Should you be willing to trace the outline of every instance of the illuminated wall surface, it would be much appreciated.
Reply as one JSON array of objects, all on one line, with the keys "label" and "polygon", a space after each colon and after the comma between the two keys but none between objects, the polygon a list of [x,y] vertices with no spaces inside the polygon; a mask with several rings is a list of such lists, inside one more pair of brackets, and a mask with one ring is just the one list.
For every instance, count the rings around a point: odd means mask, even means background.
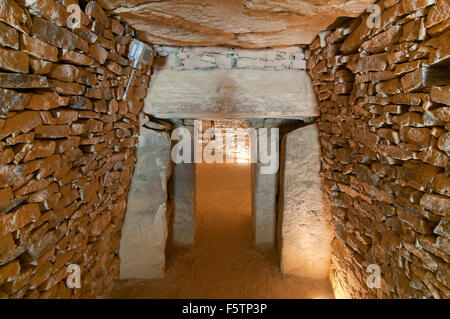
[{"label": "illuminated wall surface", "polygon": [[[205,282],[223,284],[212,297],[228,296],[239,273],[226,273],[236,262],[255,266],[239,270],[243,278],[268,278],[271,289],[259,290],[258,279],[234,297],[312,298],[322,297],[353,298],[450,298],[449,206],[450,200],[449,154],[450,150],[449,4],[447,0],[383,0],[366,10],[373,1],[353,1],[351,6],[331,2],[232,1],[209,0],[203,5],[163,1],[71,1],[44,0],[40,1],[0,0],[0,298],[92,298],[106,296],[155,296],[152,289],[122,290],[122,278],[156,279],[183,292],[174,279],[187,273],[182,252],[185,247],[228,252],[211,261],[227,266],[217,273],[204,272]],[[171,135],[178,126],[193,131],[193,120],[201,118],[204,129],[213,128],[213,141],[202,141],[202,149],[217,139],[219,129],[278,128],[280,152],[275,173],[263,174],[264,164],[236,165],[241,171],[207,171],[233,186],[234,195],[204,179],[203,194],[212,197],[203,208],[217,213],[212,221],[219,228],[202,228],[196,219],[196,165],[175,165],[171,158]],[[248,136],[222,144],[221,151],[234,154],[239,164],[249,163],[253,146]],[[143,41],[154,50],[152,58],[134,68],[128,52],[134,38]],[[220,241],[221,229],[232,229],[243,224],[230,239],[235,245],[212,246]],[[248,210],[231,220],[222,217],[245,206]],[[169,272],[166,252],[180,263]],[[200,242],[194,240],[198,233],[213,236]],[[260,249],[269,249],[262,259]],[[220,201],[230,197],[231,205]]]}]

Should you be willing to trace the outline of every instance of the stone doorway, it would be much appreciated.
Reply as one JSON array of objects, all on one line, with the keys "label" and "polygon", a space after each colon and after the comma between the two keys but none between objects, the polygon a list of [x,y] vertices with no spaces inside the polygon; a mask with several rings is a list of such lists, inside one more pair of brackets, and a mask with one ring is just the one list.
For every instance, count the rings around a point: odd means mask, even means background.
[{"label": "stone doorway", "polygon": [[118,298],[284,298],[334,298],[327,279],[314,279],[282,274],[279,270],[279,256],[275,247],[268,248],[255,245],[252,227],[252,168],[250,164],[196,164],[196,211],[195,218],[196,230],[193,244],[189,247],[174,244],[167,260],[164,278],[149,280],[130,280],[122,282],[111,297]]},{"label": "stone doorway", "polygon": [[[241,163],[186,163],[170,164],[170,131],[157,131],[145,129],[142,140],[147,151],[138,149],[138,163],[130,194],[128,213],[122,237],[121,254],[122,264],[121,273],[122,279],[146,279],[159,280],[161,287],[176,285],[176,278],[191,276],[216,281],[215,274],[202,274],[200,263],[206,269],[217,268],[219,273],[229,273],[228,281],[216,290],[225,299],[228,293],[237,293],[230,283],[240,284],[236,281],[239,276],[238,265],[244,263],[249,265],[249,274],[252,264],[264,265],[267,277],[272,278],[271,284],[282,285],[284,276],[293,276],[309,282],[314,281],[323,288],[328,276],[331,234],[320,191],[318,134],[316,125],[305,120],[256,120],[234,121],[203,121],[203,132],[212,127],[221,128],[243,126],[257,128],[277,128],[279,133],[277,147],[280,151],[279,168],[274,174],[262,174],[262,162],[249,163],[253,149],[249,139],[245,144],[234,143],[234,151]],[[139,212],[152,191],[145,193],[142,188],[160,188],[160,208],[166,213],[161,215],[154,209]],[[171,121],[171,129],[182,127],[193,132],[192,121]],[[208,298],[212,292],[205,287],[198,286],[199,291],[179,297],[201,296]],[[159,171],[146,170],[146,165],[139,165],[139,161],[159,163]],[[265,295],[256,287],[252,287],[243,297]],[[161,289],[161,295],[175,297],[174,291]],[[136,235],[147,223],[148,229]],[[147,238],[146,246],[142,246],[142,237]],[[137,202],[132,199],[136,195],[141,198]],[[159,143],[157,148],[150,143]],[[236,278],[231,280],[234,270]],[[134,185],[139,188],[133,192]],[[280,296],[289,297],[280,292]],[[224,268],[217,267],[221,263]],[[133,219],[133,214],[139,217]]]}]

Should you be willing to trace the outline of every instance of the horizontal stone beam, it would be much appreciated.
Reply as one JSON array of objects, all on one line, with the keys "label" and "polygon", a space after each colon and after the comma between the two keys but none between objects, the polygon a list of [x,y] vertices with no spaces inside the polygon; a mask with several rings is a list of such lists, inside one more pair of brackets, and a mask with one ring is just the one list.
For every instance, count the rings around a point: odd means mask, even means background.
[{"label": "horizontal stone beam", "polygon": [[207,119],[222,118],[283,118],[314,117],[319,115],[317,102],[310,78],[306,71],[300,70],[285,70],[279,71],[257,70],[197,70],[183,71],[162,69],[156,71],[152,76],[150,86],[143,111],[159,118],[203,118]]}]

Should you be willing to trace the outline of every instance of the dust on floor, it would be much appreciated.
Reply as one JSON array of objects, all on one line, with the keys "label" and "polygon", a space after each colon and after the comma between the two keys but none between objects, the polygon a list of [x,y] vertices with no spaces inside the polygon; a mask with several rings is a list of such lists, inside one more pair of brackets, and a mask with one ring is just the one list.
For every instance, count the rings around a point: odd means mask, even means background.
[{"label": "dust on floor", "polygon": [[253,243],[251,227],[251,174],[250,165],[197,164],[197,175],[196,234],[194,244],[189,248],[173,247],[168,258],[165,279],[145,280],[128,280],[119,282],[110,298],[222,298],[226,299],[239,298],[334,298],[329,280],[315,280],[293,276],[282,275],[279,270],[279,259],[275,248],[258,248]]}]

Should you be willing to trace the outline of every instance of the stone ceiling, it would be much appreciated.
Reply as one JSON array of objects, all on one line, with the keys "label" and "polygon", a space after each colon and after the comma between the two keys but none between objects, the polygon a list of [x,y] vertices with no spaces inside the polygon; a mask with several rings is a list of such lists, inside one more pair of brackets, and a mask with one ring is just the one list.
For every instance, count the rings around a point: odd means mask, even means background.
[{"label": "stone ceiling", "polygon": [[141,38],[149,43],[182,46],[224,45],[256,48],[302,44],[309,44],[318,32],[324,29],[340,16],[356,17],[368,7],[375,0],[221,0],[132,0],[128,1],[118,0],[98,0],[101,4],[110,14],[120,16],[121,20],[128,23],[138,30]]}]

